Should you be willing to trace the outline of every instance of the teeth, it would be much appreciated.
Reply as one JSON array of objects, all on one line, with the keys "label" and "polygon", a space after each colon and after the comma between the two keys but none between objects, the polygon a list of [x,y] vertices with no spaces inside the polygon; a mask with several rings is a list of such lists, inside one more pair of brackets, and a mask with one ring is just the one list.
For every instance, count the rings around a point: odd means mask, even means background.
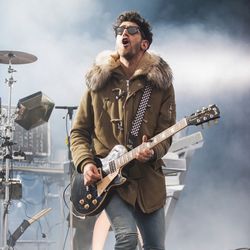
[{"label": "teeth", "polygon": [[129,43],[129,40],[127,38],[123,38],[125,39],[122,39],[122,43],[125,45]]}]

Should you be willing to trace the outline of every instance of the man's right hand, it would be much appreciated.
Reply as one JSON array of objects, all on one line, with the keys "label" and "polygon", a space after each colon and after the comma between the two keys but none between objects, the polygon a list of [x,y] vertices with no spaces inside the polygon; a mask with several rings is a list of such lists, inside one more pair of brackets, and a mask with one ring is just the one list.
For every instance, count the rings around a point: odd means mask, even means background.
[{"label": "man's right hand", "polygon": [[96,165],[92,164],[93,163],[89,163],[84,166],[84,173],[83,171],[84,178],[84,183],[87,187],[88,186],[99,180],[101,177],[101,176]]}]

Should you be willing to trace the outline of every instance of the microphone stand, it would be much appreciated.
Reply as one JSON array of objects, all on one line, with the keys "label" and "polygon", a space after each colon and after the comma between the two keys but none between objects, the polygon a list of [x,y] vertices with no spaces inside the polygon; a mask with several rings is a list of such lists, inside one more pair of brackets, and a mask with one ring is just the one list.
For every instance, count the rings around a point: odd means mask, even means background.
[{"label": "microphone stand", "polygon": [[[72,155],[70,149],[70,136],[68,132],[68,129],[66,129],[67,133],[67,139],[68,155],[69,165],[70,183],[70,191],[71,189],[72,181],[72,177],[74,169],[74,167],[72,159]],[[79,107],[75,106],[55,106],[55,109],[63,109],[67,110],[66,119],[66,128],[68,128],[67,124],[68,120],[67,118],[69,118],[70,124],[70,129],[72,126],[73,111],[77,109]],[[70,212],[69,216],[70,230],[70,249],[73,249],[73,207],[71,201],[70,202]]]},{"label": "microphone stand", "polygon": [[[77,109],[79,107],[75,106],[55,106],[55,109],[66,109],[67,111],[66,117],[69,117],[70,123],[70,128],[72,125],[73,111]],[[70,148],[70,141],[69,137],[70,138],[69,134],[67,134],[67,140],[68,144],[67,142],[68,150],[68,160],[70,161],[70,165],[71,165],[72,159]],[[66,122],[67,123],[67,120],[66,118]],[[70,173],[72,173],[71,170]],[[66,126],[68,125],[66,124]]]}]

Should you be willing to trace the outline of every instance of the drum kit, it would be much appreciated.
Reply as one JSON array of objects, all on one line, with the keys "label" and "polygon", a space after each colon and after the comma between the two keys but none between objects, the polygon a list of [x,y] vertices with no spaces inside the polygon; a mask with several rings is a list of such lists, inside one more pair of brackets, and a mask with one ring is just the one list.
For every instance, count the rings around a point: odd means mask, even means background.
[{"label": "drum kit", "polygon": [[[24,104],[22,110],[19,106],[19,110],[13,114],[12,103],[12,89],[13,85],[16,81],[13,76],[16,71],[13,67],[13,65],[34,63],[37,59],[37,57],[31,54],[23,52],[17,51],[0,51],[0,64],[7,64],[9,77],[5,81],[9,88],[8,102],[7,109],[2,113],[1,100],[0,101],[0,148],[3,148],[4,156],[3,160],[4,164],[3,169],[0,169],[0,183],[2,187],[4,187],[3,199],[2,212],[3,219],[1,221],[2,223],[1,228],[2,234],[1,243],[3,247],[1,249],[11,249],[8,238],[8,212],[11,196],[11,191],[12,181],[9,174],[11,163],[12,155],[13,135],[15,118],[19,116],[19,119],[26,111]],[[54,104],[49,101],[49,110],[47,106],[47,110],[42,116],[50,114],[54,106]],[[30,128],[33,124],[29,125]],[[39,120],[39,126],[41,123]]]},{"label": "drum kit", "polygon": [[[29,64],[37,61],[37,57],[31,54],[19,51],[0,51],[0,64],[8,64],[8,77],[5,81],[9,88],[8,102],[8,106],[1,106],[1,96],[0,99],[0,153],[3,152],[3,161],[4,165],[0,170],[0,201],[3,199],[0,210],[0,217],[2,217],[0,227],[1,231],[0,246],[0,250],[14,249],[13,248],[17,240],[27,227],[24,227],[22,223],[17,230],[13,234],[9,236],[8,221],[8,212],[11,199],[17,198],[13,196],[13,189],[17,195],[15,196],[21,197],[22,191],[16,189],[22,188],[20,181],[11,179],[10,176],[10,170],[14,157],[12,157],[13,152],[12,147],[15,143],[13,141],[14,136],[13,135],[15,128],[14,123],[16,123],[27,131],[42,124],[47,122],[55,105],[54,102],[40,91],[36,93],[19,100],[16,110],[12,108],[12,87],[16,81],[13,76],[16,71],[13,67],[13,65]],[[77,108],[76,106],[71,107],[65,106],[56,106],[55,109],[67,109],[70,120],[72,119],[73,110]],[[45,215],[49,210],[48,209],[45,211],[41,211],[41,215],[37,213],[38,218]],[[72,229],[72,224],[71,226],[71,247],[73,244]],[[69,220],[71,225],[72,223],[72,219]],[[25,225],[28,225],[25,220]]]}]

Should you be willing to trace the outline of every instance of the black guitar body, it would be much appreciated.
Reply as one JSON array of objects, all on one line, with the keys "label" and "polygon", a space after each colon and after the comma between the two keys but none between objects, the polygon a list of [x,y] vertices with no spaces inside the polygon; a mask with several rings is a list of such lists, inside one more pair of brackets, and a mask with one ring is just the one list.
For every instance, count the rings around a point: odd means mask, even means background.
[{"label": "black guitar body", "polygon": [[[116,158],[122,155],[126,150],[122,145],[115,146],[107,157],[103,159],[96,158],[95,160],[98,168],[102,169],[102,179],[96,183],[89,186],[84,186],[84,178],[83,174],[76,172],[74,173],[72,185],[71,190],[71,200],[73,204],[74,210],[82,216],[93,216],[101,212],[104,208],[108,202],[112,192],[113,188],[124,184],[127,179],[121,175],[121,170],[114,173],[110,173],[108,166],[114,157]],[[105,186],[98,195],[98,186],[104,186]],[[115,176],[110,182],[110,175]]]},{"label": "black guitar body", "polygon": [[84,186],[84,181],[83,174],[77,173],[75,174],[74,180],[72,184],[71,195],[71,200],[73,204],[75,210],[82,216],[93,216],[101,212],[107,204],[111,195],[113,188],[121,185],[125,182],[125,178],[120,175],[117,175],[110,185],[108,187],[102,194],[98,196],[97,190],[97,186],[95,184],[88,186]]}]

